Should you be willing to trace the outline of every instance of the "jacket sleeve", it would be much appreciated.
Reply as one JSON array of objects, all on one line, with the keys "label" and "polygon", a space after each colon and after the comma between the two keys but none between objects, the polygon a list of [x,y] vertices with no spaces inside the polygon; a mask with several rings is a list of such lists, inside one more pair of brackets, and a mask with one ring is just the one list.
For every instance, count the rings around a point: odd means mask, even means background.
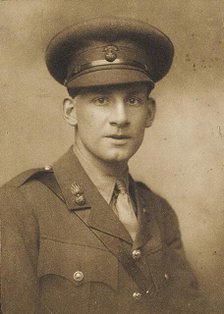
[{"label": "jacket sleeve", "polygon": [[181,238],[178,220],[175,212],[169,204],[164,199],[160,199],[161,204],[160,205],[162,217],[159,222],[163,224],[161,228],[163,235],[164,241],[167,248],[168,264],[170,275],[169,302],[171,308],[175,308],[178,314],[183,313],[211,314],[215,312],[208,303],[200,288],[194,272],[185,254]]},{"label": "jacket sleeve", "polygon": [[38,225],[34,214],[33,214],[31,206],[27,203],[19,188],[15,187],[3,187],[0,191],[0,203],[2,223],[2,297],[2,313],[5,314],[19,314],[17,313],[29,314],[37,313],[39,300],[37,272],[38,248]]}]

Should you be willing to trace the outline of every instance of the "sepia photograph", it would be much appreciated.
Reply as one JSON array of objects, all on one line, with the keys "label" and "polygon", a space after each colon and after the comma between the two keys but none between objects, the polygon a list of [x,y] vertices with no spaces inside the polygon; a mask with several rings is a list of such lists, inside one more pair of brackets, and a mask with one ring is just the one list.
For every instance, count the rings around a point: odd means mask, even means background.
[{"label": "sepia photograph", "polygon": [[1,262],[1,314],[224,314],[224,49],[224,0],[113,0],[1,0],[0,5],[1,50],[0,57],[1,76],[0,156]]}]

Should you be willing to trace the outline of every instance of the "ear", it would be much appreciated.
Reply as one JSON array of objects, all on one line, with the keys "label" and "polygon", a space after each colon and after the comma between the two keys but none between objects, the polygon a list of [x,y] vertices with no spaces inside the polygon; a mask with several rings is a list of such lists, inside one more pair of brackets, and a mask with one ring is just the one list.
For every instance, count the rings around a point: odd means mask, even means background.
[{"label": "ear", "polygon": [[156,110],[156,101],[153,99],[155,98],[149,97],[147,101],[147,115],[145,123],[145,127],[148,128],[151,126],[155,116]]},{"label": "ear", "polygon": [[66,122],[72,126],[76,126],[77,124],[76,112],[75,99],[65,98],[63,102],[63,115]]}]

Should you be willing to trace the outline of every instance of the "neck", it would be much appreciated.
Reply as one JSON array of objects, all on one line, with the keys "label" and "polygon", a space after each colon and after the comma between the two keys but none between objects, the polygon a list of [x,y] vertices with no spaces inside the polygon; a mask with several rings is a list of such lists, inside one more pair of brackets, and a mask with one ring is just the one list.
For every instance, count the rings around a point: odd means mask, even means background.
[{"label": "neck", "polygon": [[86,161],[84,162],[90,163],[96,168],[100,170],[106,175],[117,177],[121,177],[123,174],[128,172],[128,165],[126,161],[119,161],[121,162],[115,161],[106,161],[101,159],[94,155],[85,148],[78,137],[75,137],[75,140],[73,148],[74,151],[77,156],[80,157]]}]

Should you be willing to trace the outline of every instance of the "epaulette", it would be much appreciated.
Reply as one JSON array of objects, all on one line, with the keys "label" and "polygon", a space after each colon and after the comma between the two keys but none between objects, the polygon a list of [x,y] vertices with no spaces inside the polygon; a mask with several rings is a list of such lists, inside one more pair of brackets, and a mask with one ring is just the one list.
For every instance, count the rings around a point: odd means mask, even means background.
[{"label": "epaulette", "polygon": [[49,173],[53,172],[53,171],[51,166],[46,166],[42,168],[36,168],[27,170],[21,173],[15,177],[5,184],[5,186],[17,187],[21,186],[27,182],[28,181],[37,178],[43,174],[45,173]]}]

